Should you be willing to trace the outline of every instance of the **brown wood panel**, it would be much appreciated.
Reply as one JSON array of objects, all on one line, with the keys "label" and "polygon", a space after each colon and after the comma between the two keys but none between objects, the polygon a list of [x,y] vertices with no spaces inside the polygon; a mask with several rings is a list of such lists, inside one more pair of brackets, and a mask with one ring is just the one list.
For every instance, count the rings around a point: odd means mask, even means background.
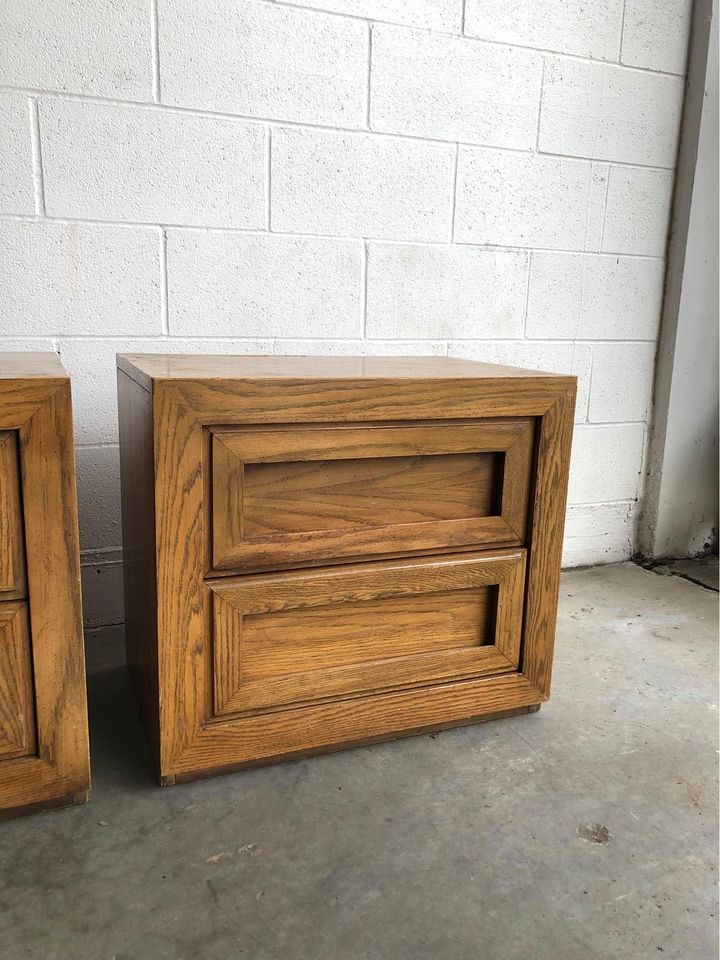
[{"label": "brown wood panel", "polygon": [[449,357],[258,356],[157,354],[118,354],[117,366],[147,389],[155,382],[165,380],[225,381],[270,381],[276,391],[284,390],[287,382],[300,380],[325,381],[342,385],[346,381],[406,380],[432,380],[459,379],[472,381],[512,379],[557,381],[559,376],[551,373]]},{"label": "brown wood panel", "polygon": [[448,454],[416,457],[400,456],[361,460],[325,460],[246,464],[244,472],[244,489],[241,494],[243,510],[243,536],[249,538],[362,526],[383,526],[441,520],[458,520],[468,517],[485,517],[493,513],[498,454]]},{"label": "brown wood panel", "polygon": [[525,534],[534,422],[527,418],[466,423],[365,426],[328,426],[323,428],[223,429],[213,432],[213,567],[219,571],[310,564],[362,555],[374,556],[487,544],[522,542]]},{"label": "brown wood panel", "polygon": [[[191,753],[186,756],[187,765],[172,775],[159,778],[162,786],[187,783],[211,777],[223,776],[229,773],[258,768],[287,760],[319,756],[390,740],[397,740],[429,734],[460,727],[524,716],[529,713],[537,713],[543,703],[529,702],[525,705],[503,709],[493,709],[451,720],[448,714],[444,720],[424,723],[418,722],[403,729],[394,728],[353,740],[335,741],[328,737],[324,742],[312,746],[306,745],[290,753],[275,754],[211,766],[205,765],[195,768],[191,766],[194,757]],[[233,736],[228,736],[223,726],[223,744],[226,750],[229,742],[233,742]],[[246,720],[253,720],[258,717],[247,714]],[[518,674],[513,674],[513,683],[518,680]],[[520,677],[523,695],[526,688]],[[532,698],[517,696],[518,701]],[[232,734],[239,732],[233,729]]]},{"label": "brown wood panel", "polygon": [[354,698],[317,702],[302,708],[249,714],[208,724],[199,730],[191,745],[177,760],[171,776],[165,783],[194,778],[203,773],[217,772],[350,747],[473,722],[486,716],[538,705],[546,698],[519,673],[502,673],[490,676],[404,689]]},{"label": "brown wood panel", "polygon": [[55,765],[65,788],[62,792],[80,794],[90,787],[89,753],[82,616],[76,482],[70,384],[66,379],[19,432],[23,467],[23,496],[26,539],[29,605],[32,642],[39,756]]},{"label": "brown wood panel", "polygon": [[[152,397],[154,462],[156,554],[158,698],[160,719],[159,768],[163,775],[172,770],[175,757],[189,748],[208,716],[208,701],[212,694],[212,653],[204,581],[205,512],[203,506],[206,492],[202,468],[205,446],[202,422],[186,407],[178,407],[169,393],[154,387]],[[153,642],[151,633],[146,639]]]},{"label": "brown wood panel", "polygon": [[171,379],[153,380],[153,390],[192,412],[205,425],[288,423],[312,424],[360,422],[437,420],[532,416],[542,416],[557,396],[558,391],[572,388],[574,377],[529,378],[523,382],[511,377],[494,380],[452,379],[365,379],[344,382],[305,379],[276,381],[271,379],[191,381]]},{"label": "brown wood panel", "polygon": [[80,583],[80,574],[70,384],[55,355],[34,355],[29,360],[0,354],[0,431],[16,430],[22,473],[21,478],[25,536],[27,588],[35,702],[36,755],[7,759],[0,763],[0,807],[4,812],[29,810],[86,799],[90,781]]},{"label": "brown wood panel", "polygon": [[67,379],[67,374],[60,361],[58,354],[53,352],[16,351],[0,353],[0,380],[17,380],[25,391],[30,380],[41,380],[40,389],[45,392],[54,385],[58,385]]},{"label": "brown wood panel", "polygon": [[285,705],[330,696],[337,696],[517,669],[524,582],[524,551],[511,553],[356,565],[308,572],[258,576],[210,582],[214,611],[216,712],[226,713]]},{"label": "brown wood panel", "polygon": [[0,761],[32,754],[35,750],[35,729],[29,630],[26,604],[18,602],[2,602],[0,606]]},{"label": "brown wood panel", "polygon": [[543,418],[540,433],[533,507],[532,538],[524,630],[523,671],[531,682],[548,698],[550,691],[561,565],[576,392],[574,386],[561,395]]},{"label": "brown wood panel", "polygon": [[159,696],[156,627],[156,591],[154,541],[154,512],[152,403],[150,394],[118,369],[118,394],[123,545],[124,604],[125,616],[124,628],[128,666],[138,709],[147,730],[151,749],[157,751],[159,740]]},{"label": "brown wood panel", "polygon": [[289,460],[310,461],[328,459],[372,459],[385,456],[403,457],[503,451],[511,447],[531,426],[531,418],[508,418],[504,419],[486,419],[481,422],[450,421],[439,424],[433,421],[412,424],[398,423],[363,425],[344,424],[314,425],[307,427],[291,426],[238,428],[234,427],[216,428],[212,433],[242,461],[258,463],[284,462]]},{"label": "brown wood panel", "polygon": [[349,601],[374,600],[399,594],[429,594],[499,584],[523,561],[524,552],[521,548],[508,551],[500,550],[454,556],[362,563],[308,570],[284,572],[276,575],[259,574],[207,582],[213,591],[229,602],[256,613],[318,606]]},{"label": "brown wood panel", "polygon": [[489,616],[494,605],[490,586],[422,595],[400,595],[373,600],[355,601],[305,609],[275,611],[244,616],[241,639],[241,674],[248,679],[266,678],[354,665],[373,660],[383,660],[432,652],[478,646],[492,642],[493,624]]},{"label": "brown wood panel", "polygon": [[22,512],[20,489],[19,464],[17,446],[17,436],[15,431],[2,431],[0,435],[0,600],[19,598],[25,595],[26,586]]}]

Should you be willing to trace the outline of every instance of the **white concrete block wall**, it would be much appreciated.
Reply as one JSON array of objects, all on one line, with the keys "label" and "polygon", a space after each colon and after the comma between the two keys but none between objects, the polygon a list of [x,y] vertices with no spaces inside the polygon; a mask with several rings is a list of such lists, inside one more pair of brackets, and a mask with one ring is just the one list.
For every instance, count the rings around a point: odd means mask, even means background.
[{"label": "white concrete block wall", "polygon": [[33,152],[31,134],[31,119],[33,106],[26,97],[4,92],[0,96],[0,127],[2,134],[0,141],[0,209],[8,213],[25,214],[34,212]]},{"label": "white concrete block wall", "polygon": [[261,116],[289,121],[364,129],[366,116],[369,31],[362,21],[281,6],[274,3],[232,3],[225,0],[159,0],[159,15],[162,26],[159,37],[163,102],[180,106],[241,115]]},{"label": "white concrete block wall", "polygon": [[460,145],[458,149],[454,228],[454,240],[459,243],[500,246],[516,246],[539,249],[599,250],[607,189],[607,165],[531,152],[497,150]]},{"label": "white concrete block wall", "polygon": [[683,81],[679,77],[653,74],[604,63],[555,57],[546,59],[543,81],[543,97],[538,140],[539,149],[553,154],[669,167],[675,162],[676,138],[682,105]]},{"label": "white concrete block wall", "polygon": [[0,11],[0,349],[57,349],[73,377],[87,623],[98,625],[122,618],[114,354],[131,351],[461,356],[577,374],[579,383],[565,558],[570,565],[620,559],[631,554],[642,477],[685,63],[690,0],[514,0],[213,0],[15,1]]},{"label": "white concrete block wall", "polygon": [[203,334],[222,337],[231,329],[236,336],[261,337],[269,331],[283,330],[287,335],[324,338],[361,337],[363,329],[363,279],[365,252],[362,240],[260,235],[169,229],[167,233],[168,289],[168,324],[173,333],[185,336]]},{"label": "white concrete block wall", "polygon": [[569,55],[614,61],[618,60],[623,24],[623,0],[605,0],[605,2],[588,4],[585,0],[567,0],[560,2],[553,0],[517,0],[501,4],[494,0],[466,0],[465,8],[464,31],[467,35],[504,43],[564,52]]},{"label": "white concrete block wall", "polygon": [[537,113],[544,62],[539,54],[520,49],[381,24],[372,30],[372,64],[370,78],[370,126],[374,131],[519,149],[530,149],[535,145]]},{"label": "white concrete block wall", "polygon": [[382,137],[371,134],[335,132],[281,126],[271,131],[269,218],[270,229],[281,233],[444,242],[451,240],[452,210],[451,189],[456,148],[448,144],[409,139]]},{"label": "white concrete block wall", "polygon": [[235,119],[176,111],[165,112],[141,106],[57,99],[40,100],[40,133],[45,212],[50,216],[124,222],[158,222],[234,228],[263,228],[265,220],[265,130],[261,124]]}]

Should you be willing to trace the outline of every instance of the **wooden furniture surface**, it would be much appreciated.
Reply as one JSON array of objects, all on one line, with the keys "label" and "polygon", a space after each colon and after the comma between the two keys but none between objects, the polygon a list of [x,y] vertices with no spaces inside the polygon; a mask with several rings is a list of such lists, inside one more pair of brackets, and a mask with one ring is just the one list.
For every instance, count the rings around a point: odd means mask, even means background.
[{"label": "wooden furniture surface", "polygon": [[80,585],[79,553],[70,382],[55,353],[0,353],[0,817],[71,803],[84,802],[89,789],[89,761]]},{"label": "wooden furniture surface", "polygon": [[183,356],[118,356],[127,657],[161,783],[456,724],[536,709],[549,693],[576,378],[442,358],[188,357]]}]

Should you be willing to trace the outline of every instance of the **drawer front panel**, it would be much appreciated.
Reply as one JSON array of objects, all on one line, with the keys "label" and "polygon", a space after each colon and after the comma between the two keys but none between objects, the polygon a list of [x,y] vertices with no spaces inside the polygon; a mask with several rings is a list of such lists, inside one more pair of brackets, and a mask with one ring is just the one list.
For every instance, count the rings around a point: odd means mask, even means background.
[{"label": "drawer front panel", "polygon": [[0,600],[15,598],[24,596],[25,586],[25,571],[23,542],[18,453],[15,432],[3,430],[0,434]]},{"label": "drawer front panel", "polygon": [[30,755],[35,752],[35,731],[31,659],[27,609],[26,604],[18,602],[2,602],[0,606],[0,760]]},{"label": "drawer front panel", "polygon": [[522,543],[525,535],[533,434],[532,418],[463,423],[350,427],[229,428],[213,432],[213,566],[215,570],[252,569],[323,562],[328,560],[498,543]]},{"label": "drawer front panel", "polygon": [[332,567],[328,570],[254,576],[209,582],[214,632],[215,712],[218,716],[294,705],[320,699],[345,697],[515,670],[518,664],[524,583],[525,553],[517,551],[477,555]]},{"label": "drawer front panel", "polygon": [[336,531],[356,526],[381,526],[490,516],[494,513],[493,498],[501,456],[492,453],[282,462],[245,465],[244,473],[243,510],[243,535],[247,538],[329,530]]}]

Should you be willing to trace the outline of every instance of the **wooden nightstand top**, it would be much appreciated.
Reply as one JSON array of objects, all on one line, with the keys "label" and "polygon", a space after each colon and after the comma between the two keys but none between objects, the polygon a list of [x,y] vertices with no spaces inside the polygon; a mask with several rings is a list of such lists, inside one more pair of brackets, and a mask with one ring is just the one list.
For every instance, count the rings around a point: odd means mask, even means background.
[{"label": "wooden nightstand top", "polygon": [[68,375],[61,363],[58,354],[51,352],[2,352],[0,356],[0,380],[37,378],[42,379],[68,379]]},{"label": "wooden nightstand top", "polygon": [[351,357],[303,356],[258,356],[117,354],[117,366],[147,389],[154,380],[325,380],[390,381],[410,379],[437,380],[468,380],[544,378],[574,382],[575,378],[556,374],[454,358],[438,357]]}]

